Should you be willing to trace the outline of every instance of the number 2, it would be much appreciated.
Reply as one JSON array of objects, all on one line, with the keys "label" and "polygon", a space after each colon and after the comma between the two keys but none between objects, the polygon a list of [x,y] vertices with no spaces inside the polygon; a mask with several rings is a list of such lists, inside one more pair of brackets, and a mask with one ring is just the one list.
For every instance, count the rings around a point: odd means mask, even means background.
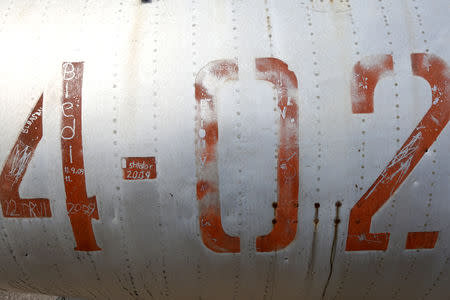
[{"label": "number 2", "polygon": [[[351,251],[374,250],[386,250],[389,242],[390,233],[371,233],[370,229],[372,217],[390,198],[408,176],[448,123],[450,111],[450,103],[447,92],[450,71],[444,61],[436,56],[420,53],[413,53],[411,57],[413,74],[424,78],[429,83],[432,93],[432,103],[430,108],[408,138],[373,184],[351,210],[350,214],[346,250]],[[407,238],[406,249],[434,248],[439,232],[409,232]],[[369,108],[373,107],[373,97],[366,97],[363,104],[353,105],[353,113],[368,113],[373,112]]]}]

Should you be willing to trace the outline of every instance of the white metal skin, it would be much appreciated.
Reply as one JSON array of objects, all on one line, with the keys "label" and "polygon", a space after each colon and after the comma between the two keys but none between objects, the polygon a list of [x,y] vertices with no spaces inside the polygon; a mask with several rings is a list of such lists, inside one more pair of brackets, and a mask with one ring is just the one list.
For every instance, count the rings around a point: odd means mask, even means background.
[{"label": "white metal skin", "polygon": [[95,299],[450,299],[450,190],[449,73],[449,4],[443,0],[323,0],[240,0],[66,1],[0,1],[0,203],[0,289]]}]

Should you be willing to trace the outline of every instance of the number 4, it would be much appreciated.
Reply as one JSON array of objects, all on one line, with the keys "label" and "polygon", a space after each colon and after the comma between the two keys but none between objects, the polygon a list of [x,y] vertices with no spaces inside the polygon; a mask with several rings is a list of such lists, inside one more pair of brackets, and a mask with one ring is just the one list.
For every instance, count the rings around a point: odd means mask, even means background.
[{"label": "number 4", "polygon": [[[67,210],[77,246],[74,250],[85,251],[96,251],[101,250],[97,244],[90,219],[99,219],[97,205],[95,196],[87,198],[85,178],[82,142],[81,122],[83,62],[73,63],[63,63],[63,90],[61,136],[62,168],[65,187]],[[32,156],[42,137],[43,95],[41,95],[30,115],[8,157],[0,176],[0,201],[4,218],[37,218],[52,217],[49,198],[21,199],[19,193],[19,188]]]}]

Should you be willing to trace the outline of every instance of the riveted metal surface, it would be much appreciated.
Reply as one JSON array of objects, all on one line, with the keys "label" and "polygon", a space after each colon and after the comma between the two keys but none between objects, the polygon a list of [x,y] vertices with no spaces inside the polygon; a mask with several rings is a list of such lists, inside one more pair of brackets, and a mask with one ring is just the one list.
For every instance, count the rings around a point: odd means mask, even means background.
[{"label": "riveted metal surface", "polygon": [[67,1],[0,1],[0,160],[2,169],[0,179],[0,289],[92,299],[450,299],[450,234],[450,154],[449,113],[449,7],[447,1],[403,0],[332,1],[306,0],[239,0]]}]

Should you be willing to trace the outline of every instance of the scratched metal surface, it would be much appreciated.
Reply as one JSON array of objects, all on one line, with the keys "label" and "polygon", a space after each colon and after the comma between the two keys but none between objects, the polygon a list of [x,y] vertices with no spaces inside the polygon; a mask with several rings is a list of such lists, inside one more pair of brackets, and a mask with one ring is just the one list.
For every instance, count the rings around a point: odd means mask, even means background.
[{"label": "scratched metal surface", "polygon": [[[350,210],[380,175],[435,100],[425,79],[412,75],[410,53],[434,54],[450,64],[448,2],[419,0],[321,1],[163,0],[142,4],[138,1],[10,1],[0,1],[0,125],[1,131],[0,160],[3,167],[31,110],[43,92],[42,138],[31,159],[19,189],[22,198],[49,198],[52,218],[0,218],[0,288],[95,299],[450,299],[450,220],[450,133],[447,125],[402,184],[374,216],[370,232],[391,232],[387,250],[346,251]],[[240,253],[217,253],[207,248],[201,238],[196,170],[196,102],[194,85],[197,73],[211,61],[235,58],[240,79],[217,85],[218,163],[220,206],[223,228],[227,234],[240,237]],[[287,247],[270,252],[257,252],[255,238],[271,231],[277,192],[277,152],[280,116],[272,83],[255,79],[255,58],[275,57],[285,62],[298,79],[299,180],[297,233]],[[76,245],[66,207],[61,148],[63,81],[62,62],[84,62],[82,124],[86,190],[88,197],[95,195],[100,220],[91,220],[99,251],[75,251]],[[375,90],[373,113],[352,114],[351,89],[353,65],[368,55],[393,55],[394,73],[381,79]],[[121,157],[156,157],[157,178],[146,180],[123,180]],[[440,231],[433,249],[405,250],[407,232]]]}]

